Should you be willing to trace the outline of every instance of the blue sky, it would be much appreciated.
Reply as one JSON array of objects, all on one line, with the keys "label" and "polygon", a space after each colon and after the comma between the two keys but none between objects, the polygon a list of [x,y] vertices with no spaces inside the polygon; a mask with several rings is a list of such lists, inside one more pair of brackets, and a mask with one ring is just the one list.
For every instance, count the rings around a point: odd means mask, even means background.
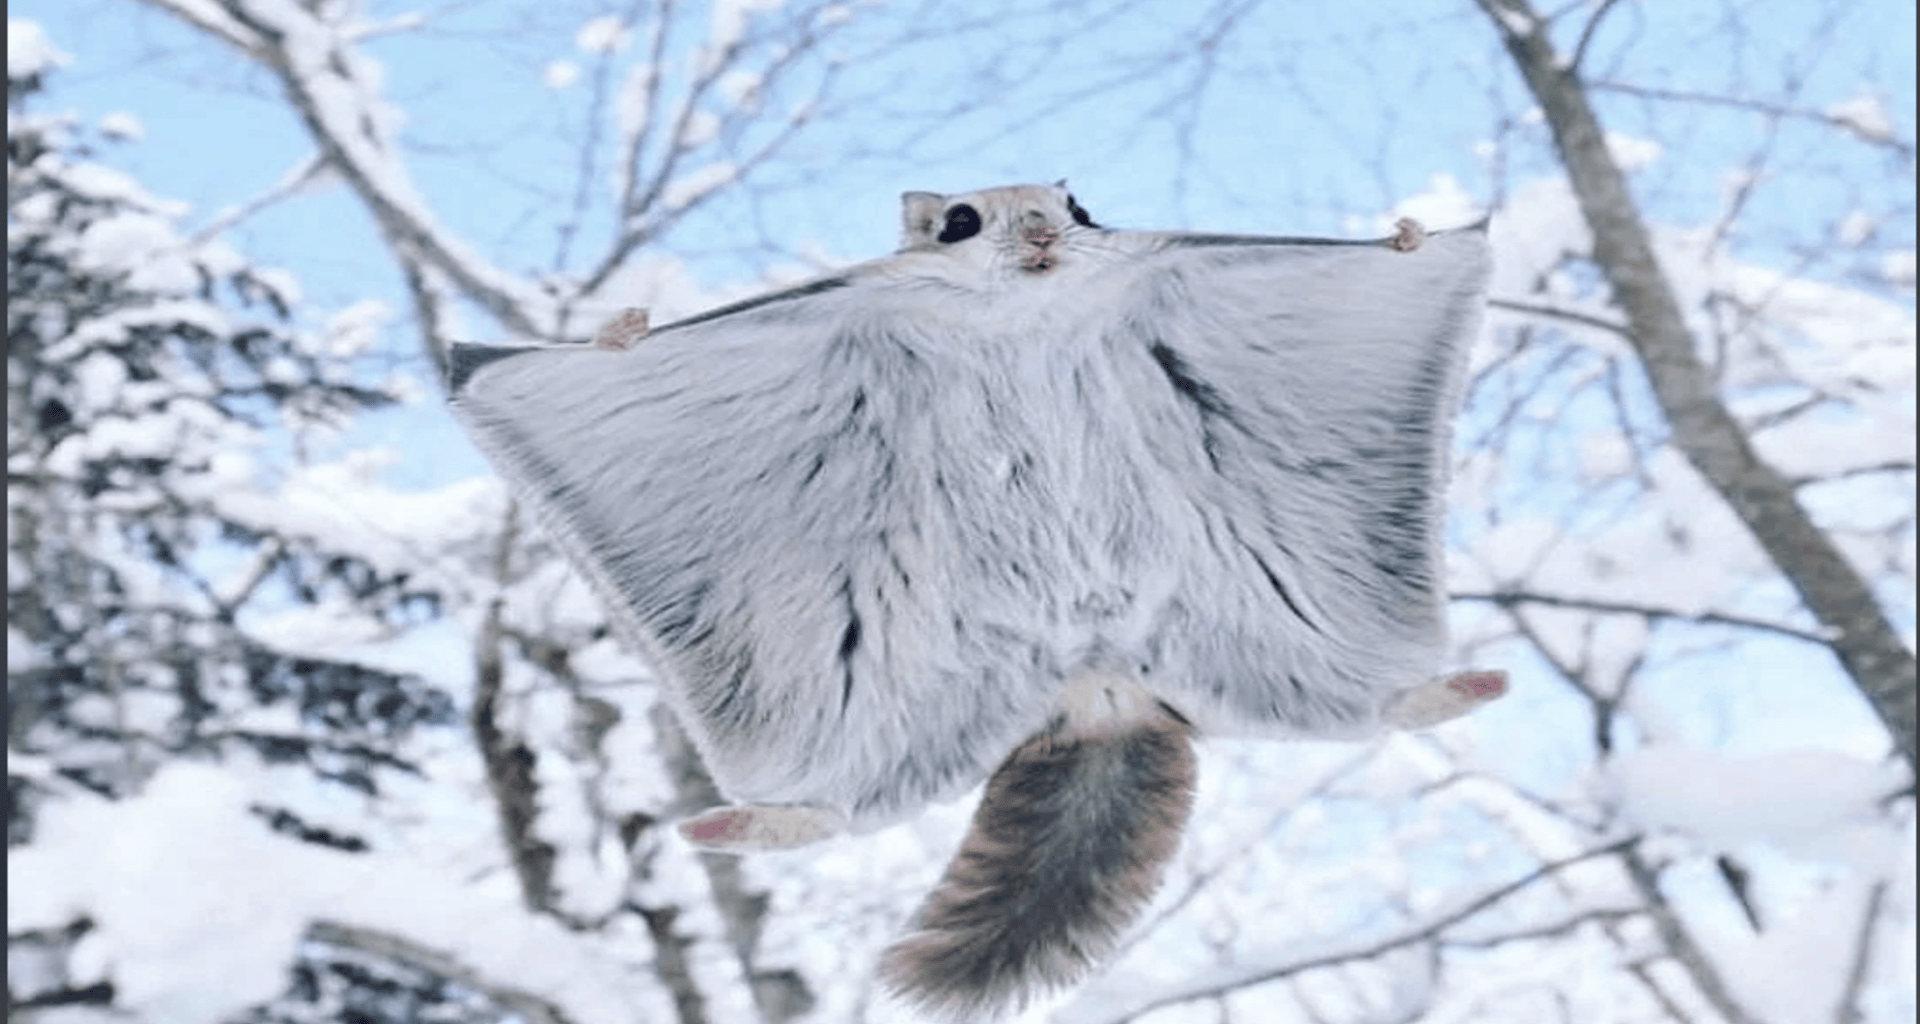
[{"label": "blue sky", "polygon": [[[1446,173],[1485,203],[1501,188],[1475,146],[1491,138],[1499,106],[1515,114],[1529,105],[1481,15],[1467,2],[1428,0],[1347,13],[1333,26],[1294,3],[1251,6],[1219,40],[1209,78],[1200,79],[1196,54],[1212,9],[1176,3],[1050,5],[1044,13],[1014,15],[990,33],[934,23],[932,36],[910,46],[878,42],[884,19],[834,45],[852,62],[840,83],[841,106],[771,169],[759,209],[727,202],[669,239],[711,285],[748,279],[769,257],[750,245],[762,235],[792,250],[810,242],[842,258],[866,258],[893,248],[897,192],[918,188],[953,191],[1013,181],[1068,178],[1097,217],[1117,225],[1340,234]],[[550,90],[538,79],[550,60],[586,61],[571,37],[600,6],[541,4],[538,20],[500,4],[456,4],[433,16],[452,31],[429,39],[402,33],[370,44],[387,73],[387,93],[409,111],[407,138],[423,147],[414,169],[443,217],[510,270],[546,266],[553,250],[552,221],[574,153],[563,135],[585,119],[586,85]],[[125,109],[147,125],[148,139],[118,157],[159,193],[189,200],[203,216],[266,187],[310,150],[270,79],[203,37],[127,0],[23,0],[9,14],[39,20],[76,61],[58,77],[51,103],[97,115]],[[1752,5],[1738,12],[1745,51],[1702,62],[1699,48],[1731,46],[1720,4],[1663,5],[1658,22],[1638,4],[1619,5],[1595,39],[1586,65],[1593,76],[1703,92],[1767,91],[1776,62],[1793,62],[1809,106],[1820,109],[1877,80],[1898,125],[1913,125],[1913,5],[1888,0],[1853,5],[1824,39],[1813,35],[1823,4]],[[1605,96],[1610,128],[1632,135],[1657,135],[1671,152],[1639,180],[1645,201],[1682,224],[1711,217],[1724,196],[1724,173],[1754,148],[1763,119]],[[334,303],[393,283],[356,203],[337,189],[251,220],[240,239],[264,260],[292,251],[313,297]],[[1789,222],[1832,204],[1820,190],[1842,187],[1823,165],[1876,156],[1790,125],[1783,141],[1792,186],[1761,189],[1757,212]],[[1546,170],[1538,146],[1516,148],[1508,181]],[[1016,89],[984,89],[972,76],[985,65],[1017,80]],[[970,108],[929,122],[927,110]],[[412,8],[374,4],[375,17]],[[1509,126],[1539,139],[1537,124]]]},{"label": "blue sky", "polygon": [[[725,201],[669,236],[663,248],[687,260],[707,286],[741,284],[808,245],[842,260],[879,256],[896,244],[897,193],[906,189],[960,190],[1011,181],[1067,178],[1094,215],[1111,226],[1188,227],[1284,233],[1352,234],[1445,174],[1481,203],[1551,168],[1505,55],[1471,3],[1428,0],[1321,21],[1319,6],[1277,3],[1249,8],[1219,40],[1209,78],[1197,77],[1203,21],[1232,5],[1067,3],[1012,17],[990,32],[936,23],[921,42],[884,49],[872,30],[839,44],[851,62],[837,115],[800,139],[752,202]],[[400,34],[371,44],[387,71],[387,94],[409,112],[408,139],[421,147],[413,170],[441,216],[506,270],[547,267],[554,249],[555,207],[566,199],[573,137],[588,110],[584,84],[554,91],[540,77],[552,60],[590,61],[573,42],[576,28],[605,9],[589,5],[540,5],[538,19],[507,4],[452,4],[431,39]],[[37,19],[74,62],[56,76],[42,109],[75,109],[91,119],[122,110],[145,124],[146,137],[109,157],[161,195],[191,202],[196,223],[260,193],[311,151],[267,75],[174,21],[127,0],[16,0],[9,15]],[[1799,76],[1805,106],[1814,109],[1875,92],[1906,139],[1913,127],[1913,5],[1889,1],[1839,6],[1833,23],[1817,4],[1755,4],[1736,12],[1745,33],[1730,35],[1723,5],[1620,5],[1591,44],[1588,74],[1671,89],[1768,94],[1784,62]],[[1890,158],[1821,128],[1788,120],[1773,146],[1772,173],[1754,199],[1747,255],[1780,266],[1846,208],[1907,211],[1882,229],[1912,246],[1911,195],[1852,194],[1860,167]],[[372,296],[406,309],[396,273],[359,202],[337,185],[249,218],[234,237],[253,258],[294,268],[320,310]],[[1613,130],[1660,140],[1664,153],[1635,177],[1643,202],[1669,223],[1705,224],[1725,200],[1728,174],[1762,146],[1766,117],[1602,96]],[[373,419],[356,435],[434,457],[409,457],[391,471],[394,483],[420,485],[483,472],[483,465],[446,417],[401,415]],[[1825,652],[1779,644],[1773,695],[1828,672]],[[425,369],[403,318],[391,332],[393,357]],[[1521,139],[1498,174],[1483,145],[1503,129]],[[1700,707],[1721,707],[1742,681],[1698,682]],[[997,66],[1016,87],[983,90],[976,73]],[[410,9],[376,4],[376,17]]]}]

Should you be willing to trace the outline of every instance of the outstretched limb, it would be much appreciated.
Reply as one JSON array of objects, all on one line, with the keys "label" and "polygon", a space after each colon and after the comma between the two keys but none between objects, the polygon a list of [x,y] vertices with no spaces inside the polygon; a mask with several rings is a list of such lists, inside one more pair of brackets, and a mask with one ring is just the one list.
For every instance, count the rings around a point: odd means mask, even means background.
[{"label": "outstretched limb", "polygon": [[678,828],[682,836],[695,845],[714,852],[741,853],[793,848],[825,839],[844,831],[847,819],[840,812],[824,807],[765,805],[738,805],[713,808],[679,822]]},{"label": "outstretched limb", "polygon": [[1462,716],[1504,695],[1508,688],[1508,675],[1502,670],[1471,670],[1458,673],[1404,690],[1395,695],[1384,711],[1383,720],[1389,727],[1404,730],[1427,728]]}]

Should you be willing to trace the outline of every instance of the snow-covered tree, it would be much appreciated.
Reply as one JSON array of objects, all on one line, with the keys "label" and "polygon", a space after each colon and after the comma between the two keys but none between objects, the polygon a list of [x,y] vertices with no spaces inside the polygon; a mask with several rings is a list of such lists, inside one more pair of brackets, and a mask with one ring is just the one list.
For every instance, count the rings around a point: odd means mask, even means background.
[{"label": "snow-covered tree", "polygon": [[[371,301],[322,317],[303,307],[290,274],[254,267],[212,230],[187,231],[185,213],[108,166],[75,118],[38,113],[38,95],[63,58],[30,22],[15,22],[9,52],[10,841],[18,847],[9,934],[27,966],[11,990],[18,1011],[81,1002],[187,1021],[245,1012],[245,1020],[589,1020],[729,1017],[747,1011],[774,1022],[806,1012],[814,1000],[798,970],[752,963],[767,898],[747,885],[735,861],[662,848],[656,824],[719,798],[671,721],[654,713],[644,670],[613,650],[599,610],[491,480],[467,481],[428,496],[398,494],[380,484],[381,452],[342,445],[356,414],[392,404],[406,382],[365,384],[385,312]],[[727,18],[700,25],[706,50],[688,51],[679,14],[621,86],[622,194],[608,253],[580,278],[518,277],[488,268],[419,205],[382,122],[374,69],[347,49],[314,66],[312,45],[342,27],[314,12],[264,4],[215,23],[275,58],[317,122],[318,164],[359,187],[396,254],[431,357],[464,307],[520,330],[558,337],[597,326],[577,314],[635,250],[807,121],[805,105],[782,113],[772,133],[707,112],[717,90],[739,111],[778,93],[800,48]],[[152,833],[193,847],[129,863],[88,836]],[[605,19],[582,29],[581,47],[603,56],[626,47],[629,29]],[[451,671],[432,628],[445,611],[472,630]],[[462,890],[448,865],[514,884]],[[661,81],[659,47],[693,63],[686,75]],[[199,922],[233,912],[226,896],[254,902],[219,933]],[[609,748],[641,764],[609,766]],[[285,197],[278,189],[235,216]],[[314,177],[296,168],[289,191]]]},{"label": "snow-covered tree", "polygon": [[[183,235],[179,210],[107,164],[98,139],[70,116],[41,113],[38,95],[61,56],[27,24],[10,46],[8,82],[8,656],[9,846],[32,847],[42,804],[80,794],[130,798],[169,763],[243,760],[298,769],[317,782],[372,797],[387,775],[417,771],[405,744],[415,729],[451,722],[455,705],[443,688],[419,675],[353,659],[314,632],[287,628],[299,619],[357,620],[367,629],[393,629],[438,612],[438,594],[323,528],[303,528],[297,512],[298,451],[395,398],[384,385],[362,383],[349,358],[366,337],[364,310],[313,329],[299,329],[288,318],[298,292],[289,274],[255,266],[222,241]],[[247,808],[265,828],[294,840],[348,852],[366,849],[363,835],[309,821],[290,807],[263,800]],[[91,981],[76,990],[23,976],[12,990],[18,1006],[111,992],[110,982]],[[55,930],[76,940],[94,925],[81,915]]]}]

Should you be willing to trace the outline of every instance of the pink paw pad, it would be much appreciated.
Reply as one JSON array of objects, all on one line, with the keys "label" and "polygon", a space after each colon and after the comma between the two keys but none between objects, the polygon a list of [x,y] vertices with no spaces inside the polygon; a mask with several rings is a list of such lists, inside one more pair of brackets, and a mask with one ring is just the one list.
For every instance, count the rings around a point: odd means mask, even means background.
[{"label": "pink paw pad", "polygon": [[1390,248],[1403,253],[1410,253],[1420,248],[1426,237],[1424,226],[1412,218],[1402,218],[1395,223],[1396,234],[1389,241]]},{"label": "pink paw pad", "polygon": [[650,317],[647,310],[630,307],[616,315],[605,324],[595,336],[593,343],[596,348],[613,351],[625,351],[650,331]]},{"label": "pink paw pad", "polygon": [[1503,696],[1507,689],[1508,683],[1505,673],[1497,672],[1462,673],[1447,681],[1447,686],[1462,695],[1477,701],[1491,700]]},{"label": "pink paw pad", "polygon": [[689,840],[703,844],[719,844],[744,838],[753,815],[745,811],[724,811],[695,818],[682,824],[681,831]]}]

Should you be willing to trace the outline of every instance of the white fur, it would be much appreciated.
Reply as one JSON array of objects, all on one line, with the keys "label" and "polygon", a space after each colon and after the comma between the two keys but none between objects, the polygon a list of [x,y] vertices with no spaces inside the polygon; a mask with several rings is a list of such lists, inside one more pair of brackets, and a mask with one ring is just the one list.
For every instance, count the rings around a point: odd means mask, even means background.
[{"label": "white fur", "polygon": [[[1449,426],[1489,267],[1482,231],[1435,232],[1410,253],[1382,244],[1344,244],[1091,229],[1074,224],[1060,187],[1028,186],[946,197],[909,194],[906,250],[779,296],[655,329],[627,352],[572,348],[456,353],[456,407],[488,453],[544,516],[662,677],[721,786],[736,801],[825,807],[864,831],[976,785],[1012,749],[1063,711],[1064,680],[1091,671],[1126,677],[1207,733],[1354,737],[1378,729],[1396,692],[1431,678],[1443,644],[1439,529]],[[964,200],[984,217],[979,234],[949,245],[934,240],[943,211]]]}]

